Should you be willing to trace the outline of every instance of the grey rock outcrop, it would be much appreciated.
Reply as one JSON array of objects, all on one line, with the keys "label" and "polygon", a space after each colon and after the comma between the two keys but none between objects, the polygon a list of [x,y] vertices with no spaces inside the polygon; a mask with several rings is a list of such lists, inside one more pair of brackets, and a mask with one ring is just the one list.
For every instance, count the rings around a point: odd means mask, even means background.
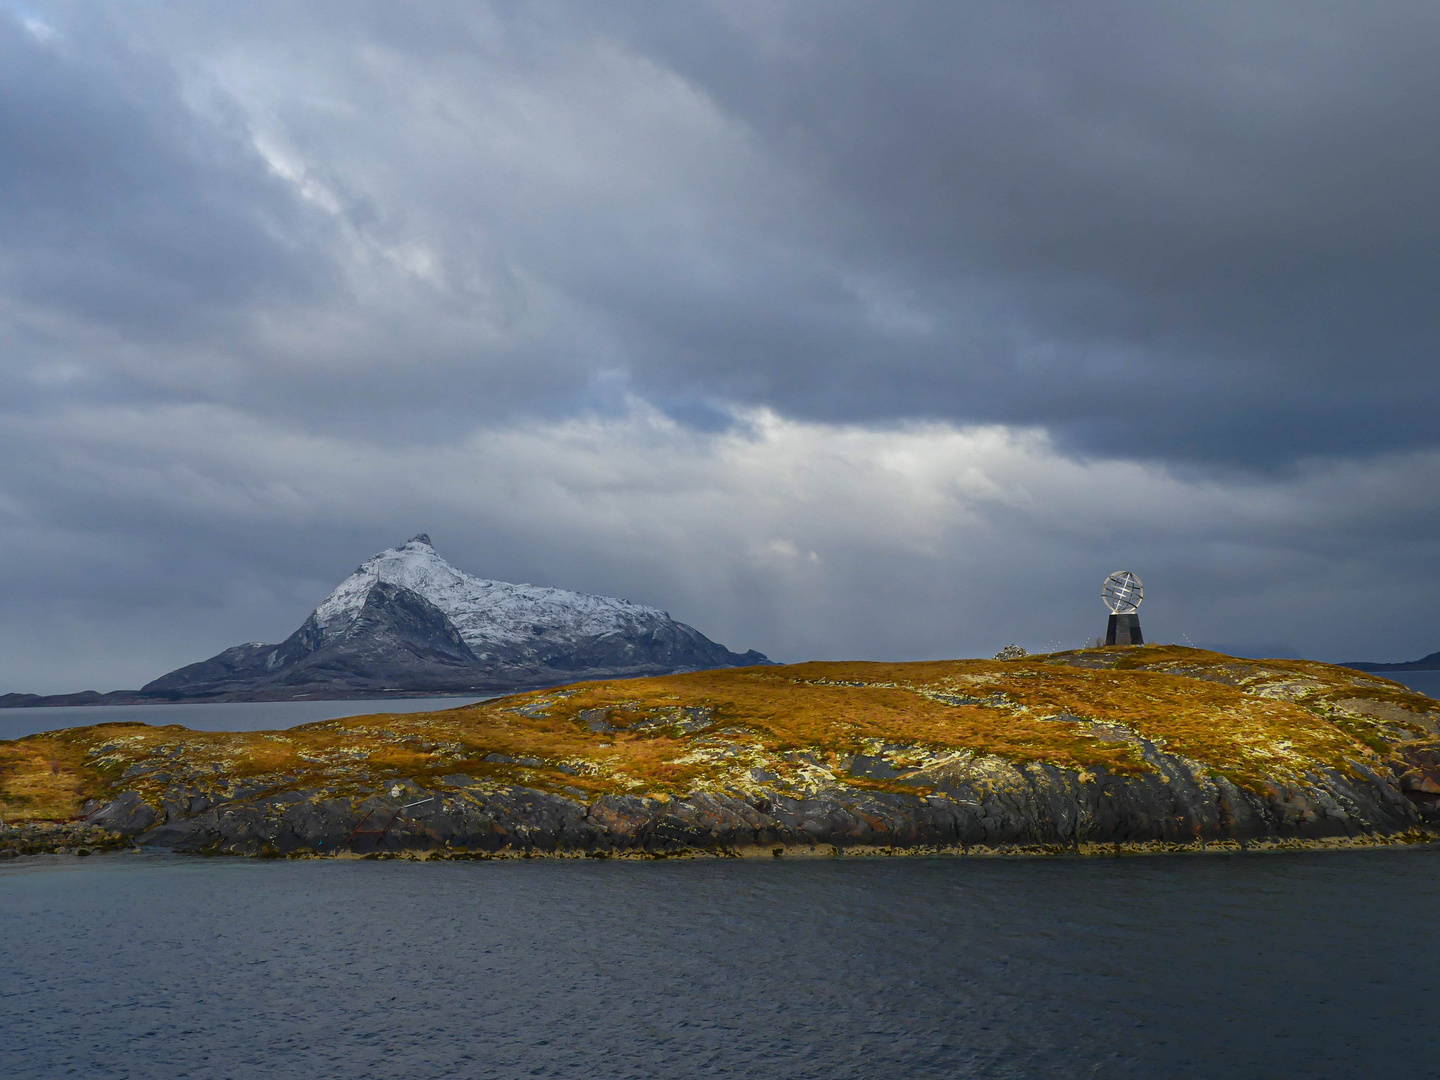
[{"label": "grey rock outcrop", "polygon": [[[765,790],[744,794],[698,789],[678,800],[609,794],[593,800],[528,787],[476,782],[464,775],[448,776],[428,789],[409,781],[348,797],[317,789],[281,788],[237,798],[201,797],[188,788],[148,815],[137,813],[133,792],[93,811],[86,820],[133,836],[138,844],[184,851],[249,855],[431,853],[455,857],[542,854],[663,856],[689,853],[734,854],[867,851],[1092,850],[1097,848],[1347,841],[1426,835],[1440,822],[1440,804],[1412,796],[1396,774],[1362,770],[1358,776],[1329,772],[1255,793],[1148,746],[1145,755],[1157,772],[1135,777],[980,759],[909,774],[906,781],[928,789],[913,795],[829,783],[806,790]],[[851,761],[852,775],[892,772],[882,761]]]}]

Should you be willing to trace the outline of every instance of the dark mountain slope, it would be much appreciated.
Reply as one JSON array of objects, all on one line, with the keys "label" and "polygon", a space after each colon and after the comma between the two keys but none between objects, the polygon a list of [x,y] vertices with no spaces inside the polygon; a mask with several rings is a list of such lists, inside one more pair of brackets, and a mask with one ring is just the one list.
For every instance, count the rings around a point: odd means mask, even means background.
[{"label": "dark mountain slope", "polygon": [[1425,671],[1440,670],[1440,652],[1435,652],[1417,660],[1408,662],[1351,662],[1341,665],[1345,667],[1357,670],[1374,672],[1399,671]]},{"label": "dark mountain slope", "polygon": [[142,687],[142,696],[191,700],[242,695],[289,696],[299,690],[312,697],[339,690],[344,697],[356,692],[393,690],[450,691],[476,688],[482,679],[478,660],[445,614],[415,591],[385,582],[375,582],[354,619],[337,632],[325,633],[314,614],[281,645],[249,644],[233,647],[210,659],[178,669]]}]

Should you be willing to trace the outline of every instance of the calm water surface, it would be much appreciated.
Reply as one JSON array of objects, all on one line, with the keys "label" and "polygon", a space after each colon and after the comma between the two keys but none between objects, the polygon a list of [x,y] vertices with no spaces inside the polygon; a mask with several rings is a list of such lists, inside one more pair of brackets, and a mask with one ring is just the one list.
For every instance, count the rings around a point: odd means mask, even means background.
[{"label": "calm water surface", "polygon": [[1401,683],[1419,692],[1432,697],[1440,698],[1440,671],[1412,671],[1402,672],[1375,673],[1381,676]]},{"label": "calm water surface", "polygon": [[631,863],[573,861],[443,864],[240,861],[145,854],[32,858],[0,867],[0,1071],[7,1077],[724,1078],[1133,1077],[1432,1077],[1440,1074],[1440,849],[1414,848],[1345,853],[1042,860],[925,859]]},{"label": "calm water surface", "polygon": [[245,731],[281,729],[319,721],[376,712],[415,712],[447,709],[484,700],[496,695],[481,696],[230,703],[188,703],[153,705],[99,706],[73,706],[0,709],[0,739],[13,739],[40,732],[102,723],[137,722],[158,725],[178,724],[194,730],[217,731]]}]

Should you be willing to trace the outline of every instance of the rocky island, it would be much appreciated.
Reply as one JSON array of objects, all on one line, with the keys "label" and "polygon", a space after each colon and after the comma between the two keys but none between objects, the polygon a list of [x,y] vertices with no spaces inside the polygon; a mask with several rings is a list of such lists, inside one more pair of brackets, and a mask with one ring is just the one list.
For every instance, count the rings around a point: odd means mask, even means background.
[{"label": "rocky island", "polygon": [[806,663],[574,684],[426,714],[370,714],[273,732],[215,733],[116,722],[0,742],[0,846],[10,853],[133,844],[189,852],[262,856],[425,857],[745,855],[953,852],[1095,852],[1288,844],[1353,844],[1435,839],[1440,819],[1440,703],[1375,675],[1306,661],[1252,661],[1176,646],[1090,649],[999,661]]}]

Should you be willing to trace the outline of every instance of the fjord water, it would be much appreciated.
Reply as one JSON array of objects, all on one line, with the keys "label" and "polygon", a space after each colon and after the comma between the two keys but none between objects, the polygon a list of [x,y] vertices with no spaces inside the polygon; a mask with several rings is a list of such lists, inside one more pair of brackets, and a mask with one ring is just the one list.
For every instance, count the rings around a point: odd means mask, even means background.
[{"label": "fjord water", "polygon": [[138,722],[159,726],[176,724],[198,731],[246,731],[282,729],[319,721],[377,712],[401,713],[449,709],[483,700],[496,695],[475,695],[466,697],[436,696],[413,698],[387,698],[220,703],[206,702],[165,704],[37,707],[0,709],[0,739],[14,739],[42,732],[102,723]]},{"label": "fjord water", "polygon": [[0,867],[0,1037],[6,1077],[246,1078],[631,1077],[641,1078],[1214,1077],[1435,1076],[1440,1058],[1440,848],[1369,851],[1083,859],[794,859],[644,863],[580,860],[444,863],[227,860],[148,854],[31,857]]},{"label": "fjord water", "polygon": [[1411,689],[1431,697],[1440,698],[1440,671],[1407,671],[1378,673],[1383,677],[1403,684]]}]

